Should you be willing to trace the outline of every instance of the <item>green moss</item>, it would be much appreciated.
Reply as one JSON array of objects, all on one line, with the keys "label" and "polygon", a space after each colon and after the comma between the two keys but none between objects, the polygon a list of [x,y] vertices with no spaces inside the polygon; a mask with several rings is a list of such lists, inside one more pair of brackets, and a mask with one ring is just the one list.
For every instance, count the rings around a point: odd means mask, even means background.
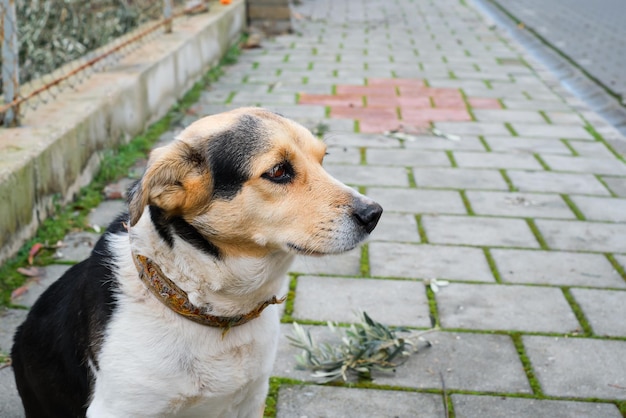
[{"label": "green moss", "polygon": [[468,198],[467,199],[466,193],[464,190],[460,190],[462,191],[459,191],[460,195],[468,215],[475,215],[475,213]]},{"label": "green moss", "polygon": [[432,327],[440,327],[440,318],[438,312],[438,305],[436,299],[435,292],[433,292],[430,286],[425,286],[425,289],[429,306],[429,313]]},{"label": "green moss", "polygon": [[360,133],[360,121],[358,120],[354,120],[354,127],[353,129],[355,133]]},{"label": "green moss", "polygon": [[541,234],[535,223],[533,219],[529,218],[526,218],[527,223],[532,232],[537,240],[542,250],[549,250],[549,248],[545,240]]},{"label": "green moss", "polygon": [[535,374],[530,361],[525,351],[522,340],[521,334],[517,333],[510,334],[513,341],[518,354],[529,382],[531,388],[534,394],[540,399],[544,397],[542,389],[540,384]]},{"label": "green moss", "polygon": [[362,277],[370,277],[370,273],[369,250],[369,245],[366,243],[361,246],[360,269],[360,273]]},{"label": "green moss", "polygon": [[417,188],[417,186],[413,171],[411,167],[407,167],[405,168],[407,175],[408,180],[410,188]]},{"label": "green moss", "polygon": [[518,190],[509,177],[505,169],[500,169],[499,171],[503,178],[506,183],[507,183],[509,191],[512,192],[517,192]]},{"label": "green moss", "polygon": [[546,122],[546,123],[551,124],[553,123],[545,111],[541,110],[538,111],[538,112]]},{"label": "green moss", "polygon": [[570,144],[570,142],[565,139],[561,138],[561,142],[569,149],[573,156],[579,156],[579,154],[577,150]]},{"label": "green moss", "polygon": [[586,317],[582,309],[571,293],[570,288],[564,286],[562,289],[564,295],[576,317],[582,327],[582,332],[583,336],[590,336],[594,334],[593,330]]},{"label": "green moss", "polygon": [[516,137],[520,136],[518,134],[513,127],[511,123],[507,122],[503,124],[511,134],[512,136]]},{"label": "green moss", "polygon": [[599,175],[596,174],[595,177],[606,189],[610,194],[613,197],[619,197],[608,185],[604,179]]},{"label": "green moss", "polygon": [[571,199],[568,195],[564,194],[560,195],[570,209],[575,215],[577,219],[583,221],[587,219],[584,215]]},{"label": "green moss", "polygon": [[613,267],[621,276],[624,281],[626,281],[626,269],[623,268],[616,260],[614,256],[610,254],[606,254],[606,257]]},{"label": "green moss", "polygon": [[420,240],[422,244],[426,244],[429,242],[427,236],[425,229],[423,225],[422,214],[417,214],[415,217],[420,238]]},{"label": "green moss", "polygon": [[538,162],[542,167],[544,170],[548,171],[552,171],[550,166],[543,160],[539,154],[533,154],[533,156]]},{"label": "green moss", "polygon": [[496,264],[495,260],[492,255],[490,251],[490,249],[485,247],[483,250],[486,259],[490,269],[497,283],[502,283],[502,279]]},{"label": "green moss", "polygon": [[455,168],[458,167],[452,151],[450,150],[446,150],[445,152],[451,164],[451,166]]},{"label": "green moss", "polygon": [[487,152],[491,152],[492,150],[490,146],[484,137],[484,136],[481,135],[477,137]]}]

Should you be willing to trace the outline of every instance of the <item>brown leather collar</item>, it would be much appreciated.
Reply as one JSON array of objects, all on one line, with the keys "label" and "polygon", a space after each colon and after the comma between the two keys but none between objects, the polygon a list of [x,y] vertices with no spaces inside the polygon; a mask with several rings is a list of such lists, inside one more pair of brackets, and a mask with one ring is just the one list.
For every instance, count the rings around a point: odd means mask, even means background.
[{"label": "brown leather collar", "polygon": [[190,320],[200,324],[212,327],[223,328],[225,333],[232,327],[242,325],[259,316],[266,307],[272,304],[279,304],[284,302],[285,298],[278,299],[274,296],[258,305],[254,310],[242,315],[230,317],[218,316],[212,315],[206,312],[206,308],[201,308],[194,305],[189,301],[187,294],[168,278],[152,260],[142,255],[137,254],[133,254],[133,259],[139,273],[139,277],[155,297],[166,306],[178,314]]}]

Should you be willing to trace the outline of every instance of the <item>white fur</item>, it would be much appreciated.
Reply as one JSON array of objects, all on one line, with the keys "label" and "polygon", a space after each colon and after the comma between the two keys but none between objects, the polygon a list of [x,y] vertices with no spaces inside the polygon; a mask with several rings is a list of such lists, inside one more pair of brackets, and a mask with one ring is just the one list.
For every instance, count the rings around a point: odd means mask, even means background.
[{"label": "white fur", "polygon": [[131,249],[154,260],[168,276],[187,292],[192,302],[198,305],[207,303],[215,308],[214,314],[230,316],[247,312],[279,292],[285,285],[285,274],[293,256],[283,252],[277,252],[263,259],[228,259],[220,261],[205,255],[182,240],[177,239],[172,250],[162,241],[152,226],[147,210],[130,232],[130,241],[125,234],[112,236],[109,242],[115,254],[120,288],[117,307],[107,327],[98,361],[99,369],[95,374],[95,386],[87,416],[91,418],[149,417],[160,416],[193,417],[246,417],[259,416],[264,404],[269,377],[274,360],[279,332],[277,305],[268,306],[259,317],[243,325],[232,328],[222,337],[222,329],[199,325],[169,310],[151,294],[137,277],[137,271],[131,257]]}]

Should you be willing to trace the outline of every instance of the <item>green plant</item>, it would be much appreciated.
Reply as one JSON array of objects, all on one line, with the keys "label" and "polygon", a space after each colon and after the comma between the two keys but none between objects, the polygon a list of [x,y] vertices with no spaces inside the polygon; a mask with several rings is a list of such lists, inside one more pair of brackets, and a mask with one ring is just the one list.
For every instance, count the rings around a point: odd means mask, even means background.
[{"label": "green plant", "polygon": [[[299,368],[312,370],[312,376],[322,383],[329,382],[340,379],[347,381],[354,376],[360,379],[371,380],[373,371],[389,372],[393,371],[413,353],[417,352],[419,348],[418,342],[424,334],[433,331],[411,332],[407,328],[397,327],[390,327],[373,320],[365,311],[360,314],[360,321],[343,330],[343,334],[336,344],[316,344],[309,332],[300,325],[294,322],[294,334],[287,337],[292,345],[303,350],[302,354],[295,356]],[[334,323],[329,322],[328,326],[334,334],[338,334],[339,330]],[[404,337],[397,336],[398,332],[409,333]]]}]

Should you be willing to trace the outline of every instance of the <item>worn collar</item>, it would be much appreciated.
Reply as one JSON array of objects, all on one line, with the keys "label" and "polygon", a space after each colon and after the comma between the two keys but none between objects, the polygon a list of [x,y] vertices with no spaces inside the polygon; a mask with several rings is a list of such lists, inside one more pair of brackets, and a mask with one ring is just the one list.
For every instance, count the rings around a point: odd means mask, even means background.
[{"label": "worn collar", "polygon": [[173,311],[182,316],[190,320],[203,325],[220,328],[224,329],[223,335],[232,327],[242,325],[259,316],[266,307],[272,304],[279,304],[284,302],[285,298],[278,299],[276,296],[259,304],[255,309],[245,314],[231,317],[212,315],[206,312],[207,308],[201,308],[194,305],[189,301],[187,293],[181,289],[164,274],[157,264],[150,259],[142,255],[137,254],[133,254],[133,259],[139,273],[140,278],[146,286],[157,299]]}]

